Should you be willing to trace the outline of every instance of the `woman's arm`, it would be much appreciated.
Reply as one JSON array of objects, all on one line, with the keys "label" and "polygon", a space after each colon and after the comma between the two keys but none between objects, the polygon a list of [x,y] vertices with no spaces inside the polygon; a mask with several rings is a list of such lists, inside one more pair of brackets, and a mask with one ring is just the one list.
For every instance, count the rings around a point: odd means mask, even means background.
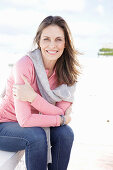
[{"label": "woman's arm", "polygon": [[63,110],[64,114],[65,113],[67,109],[71,106],[72,106],[72,102],[64,101],[59,101],[61,102],[56,102],[56,106]]},{"label": "woman's arm", "polygon": [[[49,103],[42,97],[34,91],[34,90],[27,80],[27,78],[26,77],[22,75],[23,76],[21,76],[24,81],[25,84],[23,85],[19,85],[17,84],[13,85],[13,94],[15,98],[20,100],[23,101],[27,101],[32,103],[30,104],[39,110],[40,108],[40,112],[43,113],[43,107],[44,107],[46,111],[46,115],[48,111],[49,112],[50,109],[50,112],[55,114],[54,111],[56,108],[56,106],[60,108],[61,109],[62,109],[64,113],[69,107],[72,103],[70,102],[65,101],[57,102],[55,107],[52,106],[55,106]],[[59,110],[58,116],[59,115],[62,115],[62,112],[61,114]],[[56,112],[57,114],[58,109]],[[42,107],[42,111],[41,109]],[[49,113],[48,114],[49,116]]]},{"label": "woman's arm", "polygon": [[15,107],[15,111],[18,123],[19,123],[21,127],[35,127],[33,126],[41,127],[60,126],[60,116],[56,115],[56,116],[38,114],[31,114],[31,107],[29,103],[27,102],[19,101],[18,99],[14,99]]},{"label": "woman's arm", "polygon": [[[22,76],[23,74],[27,79],[27,80],[31,87],[32,87],[32,86],[34,79],[35,74],[34,67],[32,62],[28,56],[26,56],[24,57],[17,62],[13,70],[14,76],[19,78],[19,81],[15,81],[15,85],[20,85],[25,86],[25,82],[23,81]],[[53,105],[48,102],[41,96],[37,93],[38,94],[34,96],[36,96],[32,102],[30,102],[32,106],[40,112],[47,115],[64,115],[64,113],[63,109]],[[23,87],[23,91],[25,90]],[[17,74],[19,75],[14,75],[16,74]],[[28,93],[28,94],[32,95],[29,93]],[[27,99],[26,101],[28,101]]]},{"label": "woman's arm", "polygon": [[29,82],[28,82],[26,77],[22,75],[21,78],[23,79],[25,84],[19,85],[21,84],[14,84],[13,87],[13,92],[14,98],[18,99],[22,101],[26,101],[30,102],[32,106],[42,113],[48,115],[63,115],[64,113],[63,109],[61,108],[59,108],[49,103],[42,97],[37,93],[36,93],[32,87]]},{"label": "woman's arm", "polygon": [[[25,127],[30,127],[34,126],[45,127],[56,126],[60,126],[60,122],[61,120],[59,115],[47,115],[35,114],[31,114],[31,106],[29,102],[21,101],[18,99],[14,98],[15,111],[17,119],[20,125],[20,126]],[[13,69],[14,79],[15,84],[24,84],[24,82],[20,75],[24,74],[27,78],[29,77],[28,81],[30,82],[28,83],[32,82],[32,78],[30,77],[31,75],[29,74],[31,70],[29,70],[30,64],[29,66],[28,60],[26,63],[26,59],[24,56],[20,61],[16,63]]]},{"label": "woman's arm", "polygon": [[[58,112],[58,108],[60,108],[63,113],[67,110],[72,103],[70,102],[65,101],[57,102],[56,101],[56,106],[53,105],[49,103],[42,97],[37,93],[34,90],[30,84],[27,80],[27,78],[25,76],[21,75],[22,79],[23,79],[25,84],[23,85],[14,84],[13,87],[13,94],[15,98],[20,100],[22,101],[26,101],[30,102],[32,106],[36,108],[37,110],[41,110],[39,111],[44,114],[45,113],[43,109],[43,106],[46,111],[46,115],[47,114],[49,115],[51,113],[55,115],[62,115],[62,112]],[[55,113],[55,109],[57,109],[56,111]],[[41,109],[42,107],[42,111]],[[49,112],[50,109],[50,113]]]}]

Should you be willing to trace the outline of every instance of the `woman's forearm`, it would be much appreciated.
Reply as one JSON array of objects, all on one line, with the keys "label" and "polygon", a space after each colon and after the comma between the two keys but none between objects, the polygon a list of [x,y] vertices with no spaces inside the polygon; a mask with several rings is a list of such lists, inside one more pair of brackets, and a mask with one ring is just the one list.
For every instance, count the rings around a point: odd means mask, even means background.
[{"label": "woman's forearm", "polygon": [[51,104],[48,102],[41,96],[37,93],[37,95],[33,101],[32,103],[31,101],[31,105],[36,109],[43,114],[50,115],[64,115],[64,110],[61,108],[52,104]]}]

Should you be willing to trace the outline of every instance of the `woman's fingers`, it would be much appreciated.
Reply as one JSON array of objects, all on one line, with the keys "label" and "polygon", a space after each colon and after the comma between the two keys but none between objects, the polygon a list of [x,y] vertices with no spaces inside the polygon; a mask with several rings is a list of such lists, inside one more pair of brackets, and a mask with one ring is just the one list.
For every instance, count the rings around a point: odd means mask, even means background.
[{"label": "woman's fingers", "polygon": [[17,96],[19,90],[21,85],[15,85],[17,84],[13,85],[12,92],[13,90],[13,95]]},{"label": "woman's fingers", "polygon": [[72,103],[66,111],[65,110],[65,115],[67,115],[71,114],[72,110]]},{"label": "woman's fingers", "polygon": [[24,75],[21,75],[22,78],[26,84],[30,84],[29,83],[27,79]]},{"label": "woman's fingers", "polygon": [[68,115],[65,115],[65,118],[66,124],[70,123],[71,119],[72,118]]},{"label": "woman's fingers", "polygon": [[14,84],[12,89],[13,91],[13,95],[17,97],[19,100],[23,101],[27,101],[31,102],[34,98],[34,95],[36,98],[36,93],[30,84],[25,76],[21,75],[22,78],[24,82],[24,84]]}]

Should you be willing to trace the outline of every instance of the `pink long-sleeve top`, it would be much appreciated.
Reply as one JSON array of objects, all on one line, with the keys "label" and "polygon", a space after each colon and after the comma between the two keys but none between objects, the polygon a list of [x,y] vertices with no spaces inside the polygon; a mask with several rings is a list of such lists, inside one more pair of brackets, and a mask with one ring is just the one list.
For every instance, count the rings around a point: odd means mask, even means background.
[{"label": "pink long-sleeve top", "polygon": [[[72,103],[64,101],[56,102],[55,106],[47,102],[41,95],[36,81],[36,77],[35,73],[34,66],[29,56],[25,56],[20,59],[20,60],[16,62],[7,80],[6,89],[6,93],[0,105],[0,122],[18,122],[21,127],[34,127],[32,126],[43,127],[60,126],[60,115],[64,115],[66,110],[70,105]],[[37,94],[36,98],[30,103],[31,102],[20,101],[19,99],[15,99],[14,100],[12,91],[13,85],[14,84],[24,84],[24,82],[22,78],[21,79],[21,75],[24,75],[27,79],[30,84]],[[53,89],[57,87],[57,80],[55,72],[55,70],[49,79],[50,88]],[[48,74],[48,70],[46,70],[47,76]],[[43,114],[39,114],[39,112],[41,113]]]}]

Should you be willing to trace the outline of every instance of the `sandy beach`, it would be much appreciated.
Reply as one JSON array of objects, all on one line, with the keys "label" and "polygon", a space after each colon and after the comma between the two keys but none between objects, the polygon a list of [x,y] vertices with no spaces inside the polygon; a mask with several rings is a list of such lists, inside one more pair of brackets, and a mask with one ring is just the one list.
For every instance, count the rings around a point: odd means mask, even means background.
[{"label": "sandy beach", "polygon": [[79,60],[83,66],[83,73],[81,76],[77,85],[77,89],[75,95],[75,100],[73,108],[72,119],[71,125],[75,133],[75,139],[72,151],[69,165],[68,170],[113,170],[113,133],[112,135],[113,129],[113,106],[112,102],[113,96],[113,79],[112,75],[113,69],[113,57],[104,58],[86,58]]}]

